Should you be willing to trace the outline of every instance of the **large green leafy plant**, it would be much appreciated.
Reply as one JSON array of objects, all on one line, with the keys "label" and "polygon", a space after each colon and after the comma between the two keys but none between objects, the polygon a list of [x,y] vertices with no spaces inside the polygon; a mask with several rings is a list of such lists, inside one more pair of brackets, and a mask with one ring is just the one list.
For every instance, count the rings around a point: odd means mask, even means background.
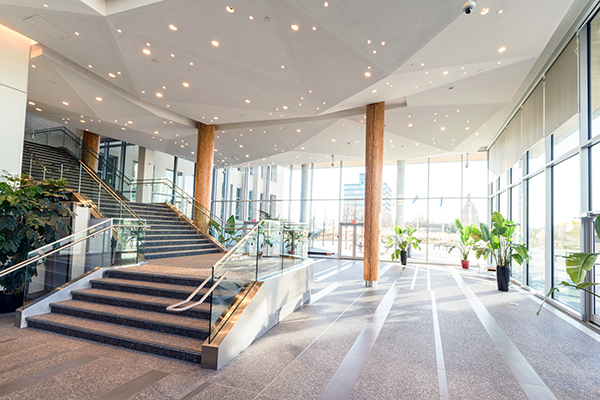
[{"label": "large green leafy plant", "polygon": [[512,260],[516,261],[520,265],[530,259],[526,245],[513,242],[513,237],[517,224],[504,218],[499,212],[494,212],[491,217],[492,225],[491,229],[486,223],[480,223],[480,229],[475,228],[471,230],[471,237],[476,241],[482,241],[483,244],[475,246],[476,255],[479,260],[482,257],[492,263],[499,267],[504,267],[509,266]]},{"label": "large green leafy plant", "polygon": [[451,246],[448,252],[451,253],[454,249],[458,248],[460,252],[461,256],[461,260],[468,260],[469,255],[476,243],[476,240],[472,237],[471,233],[477,230],[477,228],[475,224],[464,226],[462,224],[458,219],[455,219],[455,225],[457,229],[460,234],[460,244]]},{"label": "large green leafy plant", "polygon": [[420,249],[421,240],[413,235],[417,230],[410,226],[403,228],[396,225],[394,227],[394,233],[390,234],[385,237],[386,241],[386,247],[395,249],[391,256],[392,261],[400,259],[402,251],[407,251],[411,245],[416,249]]},{"label": "large green leafy plant", "polygon": [[[543,300],[537,313],[538,316],[545,301],[551,296],[554,291],[560,292],[559,288],[560,286],[573,288],[584,291],[600,298],[600,296],[593,291],[588,289],[599,284],[599,283],[584,282],[587,272],[592,270],[600,253],[573,253],[566,256],[566,271],[573,283],[562,281],[557,286],[551,288]],[[598,216],[594,223],[594,231],[600,240],[600,216]]]},{"label": "large green leafy plant", "polygon": [[[48,180],[37,182],[25,176],[11,175],[5,171],[3,175],[4,181],[0,183],[0,271],[26,260],[29,252],[35,249],[60,239],[59,230],[69,231],[69,226],[61,221],[62,217],[73,216],[71,210],[60,201],[68,200],[68,192],[65,188],[66,180]],[[32,277],[37,275],[35,263],[0,278],[0,285],[4,288],[4,292],[19,295],[24,289],[25,284],[31,281]]]}]

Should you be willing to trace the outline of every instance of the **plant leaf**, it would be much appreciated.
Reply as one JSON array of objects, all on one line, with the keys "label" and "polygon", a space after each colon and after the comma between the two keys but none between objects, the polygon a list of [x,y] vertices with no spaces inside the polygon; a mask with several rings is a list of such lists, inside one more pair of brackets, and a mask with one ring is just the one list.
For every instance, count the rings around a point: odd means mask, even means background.
[{"label": "plant leaf", "polygon": [[596,261],[598,254],[580,253],[572,253],[566,257],[566,270],[568,274],[571,279],[576,285],[581,283],[585,278],[586,272],[592,270]]}]

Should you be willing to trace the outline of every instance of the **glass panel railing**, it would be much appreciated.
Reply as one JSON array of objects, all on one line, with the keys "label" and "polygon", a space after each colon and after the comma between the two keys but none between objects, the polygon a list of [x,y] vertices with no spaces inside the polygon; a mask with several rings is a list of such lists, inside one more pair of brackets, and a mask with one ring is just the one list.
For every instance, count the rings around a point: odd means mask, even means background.
[{"label": "glass panel railing", "polygon": [[220,278],[226,275],[226,278],[217,284],[211,297],[209,342],[213,340],[221,329],[244,299],[257,281],[262,281],[300,265],[308,258],[308,236],[306,226],[301,224],[289,224],[284,222],[263,220],[257,224],[218,262],[212,268],[212,285],[218,282]]},{"label": "glass panel railing", "polygon": [[87,229],[30,252],[27,260],[36,260],[7,276],[25,282],[24,291],[26,301],[36,299],[97,267],[104,267],[136,264],[144,261],[144,250],[146,225],[144,221],[135,219],[109,219]]}]

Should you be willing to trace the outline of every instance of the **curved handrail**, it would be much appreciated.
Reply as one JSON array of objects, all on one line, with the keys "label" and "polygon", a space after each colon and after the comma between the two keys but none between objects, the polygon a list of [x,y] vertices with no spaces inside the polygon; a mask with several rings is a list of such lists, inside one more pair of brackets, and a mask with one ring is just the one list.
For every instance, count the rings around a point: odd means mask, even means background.
[{"label": "curved handrail", "polygon": [[[98,234],[110,229],[124,227],[130,228],[136,225],[124,225],[120,224],[118,225],[110,225],[84,237],[75,241],[60,247],[47,253],[32,258],[24,261],[20,263],[6,269],[0,272],[0,278],[1,278],[22,268],[28,265],[38,261],[51,255],[81,242],[88,239],[88,238],[97,236]],[[143,225],[145,226],[137,226],[143,229],[148,229],[149,226]]]},{"label": "curved handrail", "polygon": [[181,308],[176,308],[177,306],[182,305],[189,302],[204,286],[208,280],[212,278],[212,275],[207,278],[196,290],[192,295],[191,295],[184,301],[167,307],[167,310],[174,312],[181,312],[197,306],[203,303],[206,299],[215,289],[226,276],[229,271],[226,271],[211,287],[199,301],[193,303]]},{"label": "curved handrail", "polygon": [[126,204],[114,191],[110,186],[96,175],[83,161],[79,160],[80,164],[92,178],[98,183],[104,187],[107,192],[129,213],[136,219],[141,219],[130,207],[126,205]]}]

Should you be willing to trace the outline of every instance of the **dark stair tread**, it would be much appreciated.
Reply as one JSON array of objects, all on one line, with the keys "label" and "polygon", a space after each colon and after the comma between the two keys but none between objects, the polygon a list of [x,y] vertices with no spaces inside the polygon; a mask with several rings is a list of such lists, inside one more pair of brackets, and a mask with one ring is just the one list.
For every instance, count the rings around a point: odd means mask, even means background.
[{"label": "dark stair tread", "polygon": [[[84,289],[72,291],[72,293],[80,293],[97,297],[101,297],[127,301],[132,301],[140,303],[147,303],[166,307],[178,302],[177,299],[146,295],[100,289],[88,288],[89,289]],[[208,312],[210,311],[210,304],[205,302],[191,309],[194,310]]]},{"label": "dark stair tread", "polygon": [[103,278],[101,279],[91,280],[92,284],[96,282],[101,283],[105,283],[115,285],[144,288],[153,289],[158,289],[168,291],[181,292],[191,294],[198,286],[188,286],[162,283],[139,280],[122,279],[114,278]]},{"label": "dark stair tread", "polygon": [[129,319],[141,320],[156,323],[177,326],[183,326],[205,332],[209,332],[209,321],[204,319],[181,316],[176,313],[170,314],[158,313],[150,311],[141,310],[115,306],[75,300],[67,300],[51,304],[54,313],[55,307],[62,308],[67,308],[81,310],[96,314],[99,313],[107,315],[112,315]]},{"label": "dark stair tread", "polygon": [[145,258],[148,260],[152,259],[169,258],[179,257],[183,257],[191,255],[198,255],[219,253],[223,251],[216,246],[209,248],[205,249],[193,250],[181,251],[165,252],[149,253],[145,254]]},{"label": "dark stair tread", "polygon": [[165,348],[178,349],[199,354],[201,354],[202,341],[175,335],[162,333],[136,328],[129,327],[75,317],[64,315],[50,313],[27,318],[29,324],[33,321],[44,322],[57,326],[83,331],[91,332],[105,336],[115,337],[139,343],[146,343],[160,346]]},{"label": "dark stair tread", "polygon": [[150,247],[152,250],[152,252],[166,253],[172,250],[176,247],[178,252],[184,252],[188,250],[204,250],[213,248],[217,248],[213,243],[207,242],[209,243],[198,243],[173,246],[172,245],[160,246],[152,245],[154,246],[148,246],[146,243],[146,252]]}]

